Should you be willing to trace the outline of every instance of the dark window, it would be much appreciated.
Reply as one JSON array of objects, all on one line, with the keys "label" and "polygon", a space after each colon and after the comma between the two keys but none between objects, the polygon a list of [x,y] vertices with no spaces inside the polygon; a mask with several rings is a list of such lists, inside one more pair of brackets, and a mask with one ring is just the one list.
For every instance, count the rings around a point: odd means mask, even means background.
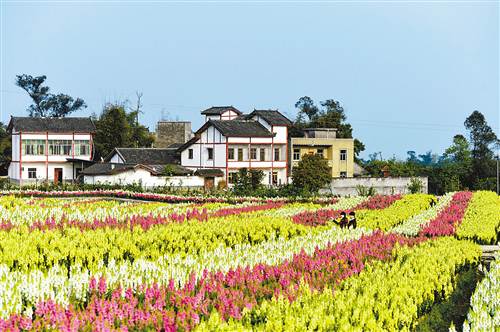
[{"label": "dark window", "polygon": [[251,148],[250,151],[250,159],[252,160],[256,160],[257,158],[257,149],[255,148]]},{"label": "dark window", "polygon": [[347,172],[340,172],[340,177],[342,178],[346,178],[347,176]]},{"label": "dark window", "polygon": [[260,161],[265,161],[265,157],[266,151],[265,153],[265,148],[261,148],[260,151]]},{"label": "dark window", "polygon": [[293,150],[293,160],[300,160],[300,149],[296,148],[294,149]]},{"label": "dark window", "polygon": [[280,150],[279,148],[275,148],[274,151],[274,159],[275,161],[279,161],[280,159]]},{"label": "dark window", "polygon": [[188,159],[193,159],[193,149],[188,149]]},{"label": "dark window", "polygon": [[243,161],[243,150],[244,149],[240,148],[238,150],[238,161]]},{"label": "dark window", "polygon": [[322,156],[320,157],[324,158],[324,150],[322,149],[317,149],[317,155]]},{"label": "dark window", "polygon": [[340,150],[340,160],[343,161],[347,160],[347,150]]},{"label": "dark window", "polygon": [[228,151],[228,159],[230,160],[234,160],[235,156],[234,152],[234,148],[229,148]]},{"label": "dark window", "polygon": [[274,171],[273,173],[272,171],[272,183],[273,185],[277,185],[278,183],[278,172]]},{"label": "dark window", "polygon": [[228,180],[229,184],[234,184],[236,182],[237,178],[237,173],[235,172],[230,172],[228,176]]},{"label": "dark window", "polygon": [[37,177],[36,172],[36,168],[28,168],[28,178],[32,179],[36,179]]},{"label": "dark window", "polygon": [[213,160],[213,148],[207,148],[208,154],[208,160]]}]

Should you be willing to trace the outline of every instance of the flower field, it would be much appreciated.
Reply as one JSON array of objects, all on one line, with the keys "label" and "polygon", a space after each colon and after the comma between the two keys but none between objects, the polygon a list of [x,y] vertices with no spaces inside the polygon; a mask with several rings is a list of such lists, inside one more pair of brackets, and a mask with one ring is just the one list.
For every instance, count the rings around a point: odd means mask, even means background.
[{"label": "flower field", "polygon": [[[455,292],[460,272],[478,268],[481,255],[479,243],[496,243],[500,226],[500,202],[497,195],[487,192],[456,192],[439,197],[423,194],[300,200],[240,198],[236,199],[188,198],[161,195],[118,192],[53,192],[10,192],[0,196],[0,330],[127,331],[245,330],[286,331],[316,330],[323,331],[387,331],[416,330],[421,318]],[[498,264],[494,263],[473,294],[467,320],[459,325],[474,331],[476,326],[498,326],[498,301],[491,303],[491,296],[499,293]],[[356,211],[357,229],[342,229],[330,220],[338,217],[341,211]]]}]

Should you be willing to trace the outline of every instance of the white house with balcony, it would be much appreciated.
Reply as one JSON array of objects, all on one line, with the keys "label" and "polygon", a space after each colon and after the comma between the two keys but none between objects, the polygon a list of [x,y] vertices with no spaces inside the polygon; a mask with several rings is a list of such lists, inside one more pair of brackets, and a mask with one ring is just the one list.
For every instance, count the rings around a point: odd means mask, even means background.
[{"label": "white house with balcony", "polygon": [[14,183],[21,185],[44,182],[52,182],[56,184],[68,181],[75,181],[85,167],[92,163],[93,149],[93,135],[96,129],[93,121],[89,118],[76,117],[54,118],[12,117],[7,129],[12,136],[12,156],[8,170],[9,179]]},{"label": "white house with balcony", "polygon": [[288,180],[288,129],[292,122],[276,110],[255,110],[249,114],[245,115],[233,107],[229,107],[213,107],[201,113],[206,116],[205,123],[195,134],[194,138],[183,145],[177,150],[181,155],[181,166],[194,170],[194,174],[205,178],[205,187],[209,188],[217,184],[220,180],[224,180],[231,186],[239,169],[245,168],[249,170],[258,169],[264,172],[263,185],[277,185],[286,184]]}]

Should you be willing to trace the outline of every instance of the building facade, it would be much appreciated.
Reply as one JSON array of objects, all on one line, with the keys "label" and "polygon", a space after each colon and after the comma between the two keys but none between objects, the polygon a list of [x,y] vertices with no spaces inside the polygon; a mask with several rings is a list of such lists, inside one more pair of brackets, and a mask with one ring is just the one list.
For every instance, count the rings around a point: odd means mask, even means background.
[{"label": "building facade", "polygon": [[52,182],[56,184],[68,181],[75,181],[82,170],[92,162],[93,150],[93,136],[96,127],[90,118],[78,118],[74,117],[58,118],[11,117],[8,130],[12,137],[12,157],[8,170],[9,179],[14,183],[21,185],[44,182]]},{"label": "building facade", "polygon": [[155,148],[167,148],[175,144],[179,144],[180,145],[185,143],[191,139],[193,135],[191,127],[191,122],[187,121],[158,121],[156,128],[156,139],[154,144]]},{"label": "building facade", "polygon": [[219,181],[224,180],[230,185],[234,184],[235,176],[240,169],[245,168],[249,170],[258,169],[264,171],[263,185],[279,185],[288,183],[288,129],[292,122],[276,110],[257,110],[245,115],[233,107],[213,107],[202,112],[205,117],[205,124],[195,133],[195,137],[178,149],[181,155],[181,165],[190,169],[196,170],[196,174],[205,177],[205,187],[215,186]]},{"label": "building facade", "polygon": [[354,176],[354,139],[351,138],[347,139],[336,137],[336,130],[331,128],[315,128],[313,129],[304,129],[305,137],[297,137],[291,138],[291,149],[290,153],[291,167],[293,172],[293,167],[297,166],[303,155],[308,154],[317,154],[322,156],[326,159],[331,170],[331,174],[333,178],[345,178]]}]

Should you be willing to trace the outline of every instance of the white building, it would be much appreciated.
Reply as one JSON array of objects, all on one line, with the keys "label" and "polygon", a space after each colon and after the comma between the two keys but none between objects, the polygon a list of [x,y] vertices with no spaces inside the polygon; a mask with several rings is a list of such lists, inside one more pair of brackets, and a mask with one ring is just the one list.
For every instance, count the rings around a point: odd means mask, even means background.
[{"label": "white building", "polygon": [[231,185],[234,181],[234,177],[240,168],[263,170],[264,174],[263,185],[278,185],[287,183],[288,175],[288,129],[292,122],[276,110],[255,110],[246,116],[233,107],[213,107],[202,112],[205,117],[205,124],[195,133],[195,137],[178,149],[181,154],[181,165],[192,170],[196,170],[195,174],[205,178],[205,187],[210,188],[222,179]]},{"label": "white building", "polygon": [[63,118],[12,117],[7,129],[12,134],[12,156],[8,171],[8,175],[11,181],[20,185],[33,183],[48,182],[60,183],[67,181],[74,181],[78,176],[84,167],[91,163],[93,152],[93,136],[96,127],[90,118],[69,117]]},{"label": "white building", "polygon": [[[126,185],[135,184],[140,185],[145,188],[150,188],[166,186],[183,187],[202,187],[204,183],[203,178],[196,176],[191,176],[194,172],[179,165],[180,161],[179,157],[175,149],[143,148],[116,148],[105,158],[104,162],[97,163],[83,170],[84,184],[93,184]],[[166,171],[168,166],[168,176]]]}]

